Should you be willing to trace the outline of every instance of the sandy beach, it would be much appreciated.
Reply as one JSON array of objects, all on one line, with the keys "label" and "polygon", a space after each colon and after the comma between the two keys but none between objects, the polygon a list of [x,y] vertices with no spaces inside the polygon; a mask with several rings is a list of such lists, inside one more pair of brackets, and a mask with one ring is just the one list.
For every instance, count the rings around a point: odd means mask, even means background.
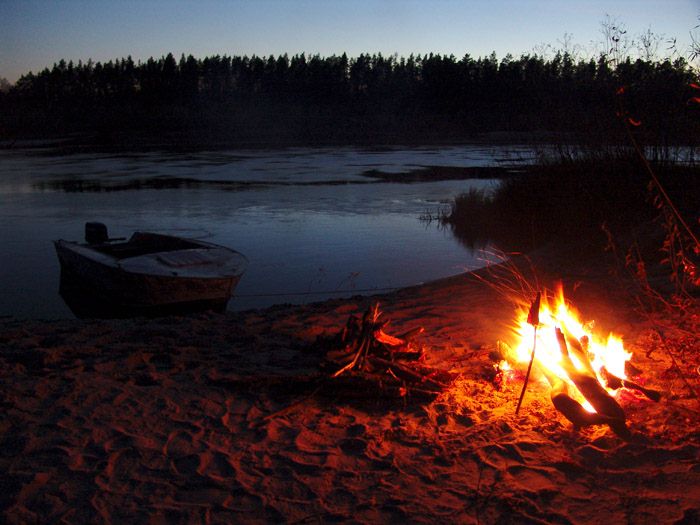
[{"label": "sandy beach", "polygon": [[[0,512],[7,523],[432,523],[589,523],[700,524],[700,402],[687,386],[700,390],[698,338],[662,316],[644,317],[637,313],[623,282],[610,276],[603,265],[579,265],[549,257],[532,260],[544,284],[563,277],[566,293],[582,313],[622,336],[647,386],[665,393],[658,404],[626,390],[618,397],[633,437],[624,441],[603,425],[576,430],[553,406],[543,383],[530,383],[519,415],[514,414],[522,380],[498,387],[489,379],[497,340],[508,340],[514,307],[488,284],[489,269],[383,295],[222,315],[103,321],[0,321],[1,400],[0,437]],[[396,333],[423,325],[425,332],[418,339],[429,365],[458,374],[454,385],[433,400],[381,397],[368,392],[340,391],[319,382],[318,338],[339,332],[350,314],[360,314],[376,300]]]}]

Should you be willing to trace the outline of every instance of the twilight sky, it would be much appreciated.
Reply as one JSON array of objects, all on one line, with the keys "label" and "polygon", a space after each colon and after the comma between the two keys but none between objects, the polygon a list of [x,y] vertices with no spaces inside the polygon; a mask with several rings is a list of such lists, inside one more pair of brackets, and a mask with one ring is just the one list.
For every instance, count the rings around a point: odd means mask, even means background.
[{"label": "twilight sky", "polygon": [[401,55],[433,53],[484,56],[494,51],[500,59],[509,52],[516,56],[542,49],[544,43],[560,48],[566,32],[585,54],[601,50],[601,23],[607,15],[624,24],[630,36],[636,36],[650,28],[655,33],[677,38],[679,50],[684,53],[690,42],[689,32],[700,23],[700,0],[306,0],[16,0],[0,0],[0,76],[13,82],[27,71],[37,72],[61,59],[105,61],[130,55],[136,61],[172,53],[178,58],[183,53],[201,57],[217,54],[240,55],[271,55],[305,53],[326,56],[346,52],[352,57],[364,52]]}]

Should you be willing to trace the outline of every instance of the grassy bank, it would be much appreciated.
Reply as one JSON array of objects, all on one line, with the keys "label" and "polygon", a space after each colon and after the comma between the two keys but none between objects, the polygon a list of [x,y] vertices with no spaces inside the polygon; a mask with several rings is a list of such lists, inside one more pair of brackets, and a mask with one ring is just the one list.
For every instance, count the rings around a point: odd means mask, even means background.
[{"label": "grassy bank", "polygon": [[[447,212],[442,214],[440,220],[451,228],[457,237],[470,247],[482,245],[488,240],[494,241],[504,250],[526,251],[547,243],[572,242],[582,247],[604,247],[610,233],[615,238],[628,238],[658,219],[662,214],[657,190],[650,185],[650,178],[642,162],[630,156],[549,161],[530,168],[527,172],[504,179],[494,192],[472,190],[457,197]],[[693,229],[698,230],[698,211],[700,207],[700,179],[698,166],[666,163],[653,165],[654,171],[679,211],[688,217]]]}]

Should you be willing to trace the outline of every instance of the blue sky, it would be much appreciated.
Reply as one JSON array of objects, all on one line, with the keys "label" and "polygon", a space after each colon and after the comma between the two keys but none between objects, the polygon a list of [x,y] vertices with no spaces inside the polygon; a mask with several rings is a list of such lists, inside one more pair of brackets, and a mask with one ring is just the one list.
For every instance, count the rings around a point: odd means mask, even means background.
[{"label": "blue sky", "polygon": [[559,46],[567,32],[583,53],[595,52],[602,40],[601,23],[607,15],[624,24],[632,37],[650,28],[655,33],[678,38],[680,51],[686,50],[690,42],[689,32],[700,23],[700,0],[471,0],[253,0],[187,1],[142,0],[0,0],[0,76],[14,82],[21,74],[49,67],[60,59],[105,61],[130,55],[137,61],[173,52],[177,58],[182,52],[200,57],[217,54],[237,55],[299,53],[328,55],[346,52],[352,57],[364,52],[402,55],[433,53],[484,56],[495,51],[500,58],[510,51],[514,56],[543,49],[542,44]]}]

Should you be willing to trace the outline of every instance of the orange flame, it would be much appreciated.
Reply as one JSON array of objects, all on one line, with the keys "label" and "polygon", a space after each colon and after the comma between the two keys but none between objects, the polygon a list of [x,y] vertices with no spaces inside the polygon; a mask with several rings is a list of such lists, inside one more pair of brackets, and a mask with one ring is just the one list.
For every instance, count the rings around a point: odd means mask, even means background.
[{"label": "orange flame", "polygon": [[[542,296],[539,312],[539,322],[537,326],[535,362],[540,369],[544,369],[570,384],[572,394],[587,410],[594,412],[592,406],[581,396],[561,364],[562,355],[555,332],[556,328],[561,329],[573,350],[570,355],[575,367],[582,372],[593,370],[602,386],[606,386],[601,371],[603,367],[608,371],[621,379],[625,379],[625,363],[631,358],[631,354],[624,349],[622,339],[612,334],[602,338],[593,330],[593,322],[583,323],[579,314],[565,299],[561,285],[553,297]],[[507,358],[514,363],[528,364],[531,354],[535,327],[527,321],[533,316],[524,305],[518,312],[515,329],[518,341]],[[609,392],[614,396],[614,391]]]}]

